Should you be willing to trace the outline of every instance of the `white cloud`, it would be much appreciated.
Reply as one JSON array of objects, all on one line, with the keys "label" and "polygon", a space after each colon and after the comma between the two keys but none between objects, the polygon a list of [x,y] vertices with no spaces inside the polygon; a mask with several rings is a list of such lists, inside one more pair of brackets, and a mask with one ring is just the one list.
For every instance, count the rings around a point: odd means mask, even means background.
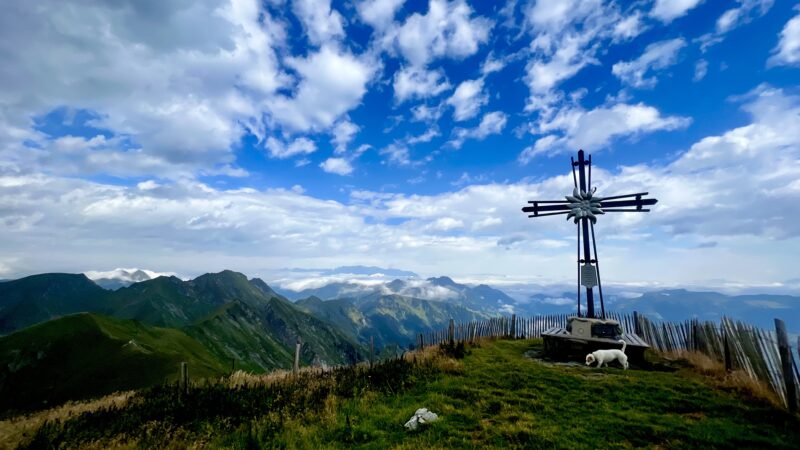
[{"label": "white cloud", "polygon": [[717,19],[714,31],[703,35],[697,39],[701,44],[701,50],[704,52],[710,47],[722,41],[725,34],[766,14],[773,5],[774,0],[738,0],[739,6],[735,8],[728,9]]},{"label": "white cloud", "polygon": [[[353,192],[348,203],[319,199],[290,190],[221,189],[191,181],[165,181],[143,189],[24,172],[4,164],[0,170],[0,198],[3,262],[8,276],[47,271],[81,271],[103,267],[148,267],[155,271],[195,274],[229,268],[256,275],[263,269],[286,267],[286,260],[298,267],[330,267],[355,264],[376,264],[388,260],[421,273],[462,275],[486,274],[486,267],[507,277],[530,277],[532,272],[546,279],[571,281],[573,263],[574,225],[558,218],[528,219],[518,210],[530,199],[556,199],[571,191],[572,178],[566,163],[562,174],[534,181],[476,184],[434,195]],[[751,117],[750,123],[700,140],[668,164],[625,166],[609,171],[598,156],[592,174],[600,196],[647,190],[660,201],[649,214],[606,214],[596,227],[607,281],[692,282],[696,277],[733,279],[742,284],[792,279],[792,252],[785,251],[800,244],[800,165],[800,135],[800,98],[765,85],[742,98],[744,111]],[[524,237],[507,250],[497,242],[509,236]],[[624,236],[637,233],[636,245],[624,244]],[[714,248],[696,248],[695,242],[718,242]],[[77,268],[74,255],[82,255]]]},{"label": "white cloud", "polygon": [[602,0],[566,0],[557,2],[541,1],[531,1],[527,3],[523,12],[525,19],[522,28],[531,35],[532,39],[528,50],[531,56],[526,66],[525,80],[530,90],[530,96],[526,105],[526,110],[549,114],[552,107],[563,99],[563,94],[555,90],[559,84],[572,77],[589,64],[600,64],[596,56],[599,50],[604,48],[603,44],[611,39],[622,40],[626,34],[634,34],[636,22],[622,16],[616,3]]},{"label": "white cloud", "polygon": [[435,97],[451,87],[445,75],[443,70],[431,70],[421,69],[412,66],[405,67],[395,73],[393,86],[396,100],[400,103],[413,98],[422,98]]},{"label": "white cloud", "polygon": [[621,20],[614,25],[613,33],[615,40],[622,41],[632,39],[640,34],[644,31],[645,27],[642,20],[642,16],[640,12],[636,11],[627,17]]},{"label": "white cloud", "polygon": [[704,0],[656,0],[655,4],[649,15],[663,22],[668,23],[688,13],[688,11],[694,8]]},{"label": "white cloud", "polygon": [[426,142],[430,142],[434,138],[440,136],[440,132],[435,128],[430,128],[423,133],[423,134],[416,136],[411,137],[406,140],[407,143],[413,145],[420,143]]},{"label": "white cloud", "polygon": [[708,68],[708,61],[704,59],[701,59],[696,62],[695,66],[695,70],[693,78],[693,81],[700,81],[706,76]]},{"label": "white cloud", "polygon": [[480,123],[476,127],[471,129],[459,128],[454,128],[453,133],[454,137],[447,143],[454,148],[460,148],[466,139],[473,139],[482,140],[490,135],[501,133],[507,122],[507,115],[500,111],[494,111],[485,114],[482,118]]},{"label": "white cloud", "polygon": [[774,49],[772,55],[768,61],[768,65],[800,65],[800,13],[788,21],[782,30],[780,36],[780,41]]},{"label": "white cloud", "polygon": [[443,109],[441,104],[432,107],[424,104],[420,104],[411,108],[412,118],[413,120],[421,122],[436,122],[441,116],[443,112]]},{"label": "white cloud", "polygon": [[332,141],[335,147],[335,154],[344,154],[347,150],[347,146],[358,132],[361,128],[348,120],[343,120],[334,126],[332,132],[333,136]]},{"label": "white cloud", "polygon": [[143,272],[150,280],[161,276],[176,276],[177,274],[173,272],[158,272],[146,269],[132,268],[118,268],[108,271],[104,271],[90,270],[83,273],[90,279],[95,280],[106,278],[110,278],[130,282],[144,281],[136,277],[136,272]]},{"label": "white cloud", "polygon": [[428,226],[427,228],[431,230],[440,231],[449,231],[460,228],[464,227],[463,221],[449,217],[443,217],[438,219],[437,219]]},{"label": "white cloud", "polygon": [[309,40],[312,44],[321,45],[344,36],[343,21],[342,17],[336,10],[331,7],[331,0],[292,0],[292,8],[294,13],[303,25]]},{"label": "white cloud", "polygon": [[673,130],[687,127],[691,122],[690,118],[675,116],[662,116],[658,109],[641,103],[635,104],[618,103],[612,106],[602,106],[588,111],[578,107],[561,109],[551,120],[539,122],[534,130],[536,134],[544,135],[532,146],[525,149],[520,156],[520,162],[527,163],[540,154],[551,154],[581,148],[599,150],[607,146],[613,138],[663,130]]},{"label": "white cloud", "polygon": [[499,59],[495,59],[491,51],[481,66],[481,75],[485,76],[492,73],[497,72],[503,69],[506,65],[507,61],[503,58]]},{"label": "white cloud", "polygon": [[410,155],[408,148],[404,146],[399,144],[394,143],[389,145],[380,151],[380,155],[387,156],[389,164],[394,164],[403,166],[411,164]]},{"label": "white cloud", "polygon": [[[71,164],[75,171],[93,173],[92,158],[120,160],[118,175],[137,176],[147,169],[160,176],[185,176],[201,170],[211,171],[234,162],[231,148],[248,128],[259,133],[262,102],[287,83],[288,78],[280,69],[273,48],[282,44],[284,29],[255,0],[230,3],[212,1],[164,4],[155,16],[145,4],[135,2],[123,7],[99,3],[91,6],[91,12],[68,1],[7,4],[0,21],[0,41],[5,42],[4,65],[15,69],[0,74],[4,92],[0,97],[0,130],[4,130],[2,140],[35,139],[47,153],[51,145],[46,135],[32,131],[31,118],[44,115],[61,106],[94,112],[93,126],[109,130],[117,137],[137,142],[134,159],[128,149],[117,146],[87,149],[82,160],[90,167],[81,167],[79,161]],[[37,159],[37,164],[45,164],[47,159]],[[146,164],[136,163],[140,157]],[[175,174],[168,174],[176,166]],[[61,170],[56,166],[47,169]]]},{"label": "white cloud", "polygon": [[329,46],[324,46],[318,51],[305,58],[288,58],[287,63],[302,77],[292,98],[278,97],[268,104],[274,120],[295,131],[321,130],[329,127],[346,112],[358,106],[366,91],[366,86],[377,71],[376,63],[364,57],[358,57],[348,52]]},{"label": "white cloud", "polygon": [[657,82],[655,75],[646,79],[646,75],[650,72],[660,70],[675,64],[677,61],[677,56],[679,51],[686,46],[686,42],[681,38],[662,41],[649,44],[642,55],[638,58],[634,60],[625,62],[618,62],[612,66],[612,73],[616,76],[623,82],[637,88],[651,88],[655,86]]},{"label": "white cloud", "polygon": [[319,165],[326,172],[341,175],[350,175],[353,171],[353,167],[347,159],[341,158],[332,158],[325,159],[325,161]]},{"label": "white cloud", "polygon": [[479,45],[486,42],[493,24],[489,19],[481,17],[472,17],[473,12],[469,5],[462,0],[458,0],[451,2],[444,0],[430,0],[428,12],[423,15],[415,13],[410,16],[397,31],[396,44],[401,54],[415,67],[424,67],[435,58],[445,57],[460,59],[471,55],[477,52]]},{"label": "white cloud", "polygon": [[447,100],[447,104],[453,106],[454,110],[453,117],[455,121],[463,121],[471,118],[478,114],[480,108],[488,102],[488,97],[482,92],[484,84],[481,78],[474,80],[467,80],[459,84],[451,97]]},{"label": "white cloud", "polygon": [[377,30],[384,30],[391,24],[397,11],[403,4],[406,0],[365,0],[357,3],[356,8],[362,21],[370,25]]},{"label": "white cloud", "polygon": [[317,150],[315,143],[309,139],[304,137],[297,138],[287,145],[287,144],[273,137],[269,137],[264,144],[271,158],[284,159],[299,155],[304,155],[312,153]]}]

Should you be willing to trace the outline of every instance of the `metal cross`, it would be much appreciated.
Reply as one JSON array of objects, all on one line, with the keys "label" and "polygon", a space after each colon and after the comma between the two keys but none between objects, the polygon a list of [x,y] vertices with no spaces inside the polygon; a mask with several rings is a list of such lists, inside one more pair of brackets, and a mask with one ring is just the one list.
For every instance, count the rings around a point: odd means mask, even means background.
[{"label": "metal cross", "polygon": [[[578,315],[581,316],[581,284],[586,288],[587,317],[596,317],[593,296],[593,287],[597,285],[600,295],[601,317],[606,318],[597,255],[594,227],[598,216],[610,212],[649,212],[644,206],[657,204],[657,199],[643,197],[649,194],[645,192],[607,197],[594,196],[595,188],[591,188],[591,154],[586,161],[583,150],[578,150],[578,161],[571,157],[574,188],[572,195],[565,196],[565,200],[551,200],[529,201],[530,206],[523,207],[522,211],[529,214],[530,218],[557,215],[567,215],[567,220],[572,219],[578,226]],[[590,230],[592,247],[594,258],[592,258],[589,244]],[[581,249],[581,234],[583,239],[583,258],[580,257]],[[579,174],[576,176],[576,166]]]}]

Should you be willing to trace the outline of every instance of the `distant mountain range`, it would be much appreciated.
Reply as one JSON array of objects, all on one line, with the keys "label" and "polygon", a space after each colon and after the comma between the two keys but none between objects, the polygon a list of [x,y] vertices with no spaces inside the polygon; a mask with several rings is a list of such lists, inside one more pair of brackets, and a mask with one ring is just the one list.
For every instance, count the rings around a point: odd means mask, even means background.
[{"label": "distant mountain range", "polygon": [[[774,330],[774,318],[781,318],[786,321],[788,330],[794,333],[800,332],[800,297],[787,295],[765,294],[729,295],[708,291],[690,291],[682,289],[669,289],[645,293],[638,297],[622,296],[614,293],[605,295],[606,308],[611,311],[631,313],[636,310],[652,319],[671,321],[682,321],[694,318],[711,321],[718,321],[724,316],[743,321],[768,330]],[[515,305],[517,312],[525,315],[538,314],[566,314],[575,312],[577,303],[576,291],[563,293],[559,295],[533,294],[524,302]]]},{"label": "distant mountain range", "polygon": [[[175,376],[178,362],[188,361],[197,376],[219,375],[234,367],[256,372],[291,367],[295,344],[300,339],[302,365],[329,365],[349,363],[367,357],[366,345],[372,338],[379,352],[414,344],[418,333],[445,327],[450,319],[464,322],[512,312],[523,315],[574,313],[576,292],[555,295],[538,293],[517,300],[487,285],[464,285],[444,276],[425,279],[411,277],[382,282],[373,279],[333,282],[302,290],[274,289],[258,278],[250,279],[238,272],[223,271],[184,281],[174,276],[151,277],[147,271],[121,270],[111,278],[91,280],[82,274],[41,274],[0,283],[0,336],[0,378],[0,410],[40,406],[45,399],[74,399],[153,384]],[[606,309],[623,312],[638,311],[652,318],[676,321],[697,317],[703,320],[718,320],[723,314],[772,330],[774,317],[784,318],[791,333],[800,331],[800,298],[782,295],[752,295],[730,296],[712,292],[664,290],[632,298],[607,293]],[[112,290],[97,285],[110,279],[121,283]],[[380,268],[365,267],[368,273]],[[87,385],[86,379],[99,380]]]},{"label": "distant mountain range", "polygon": [[397,279],[384,283],[380,283],[357,281],[333,282],[317,288],[309,288],[298,291],[286,289],[279,289],[280,293],[292,300],[314,297],[324,300],[347,298],[357,303],[387,295],[394,295],[456,305],[478,312],[486,314],[496,314],[504,312],[510,312],[513,305],[516,301],[501,291],[482,284],[474,287],[457,283],[448,276],[424,279]]}]

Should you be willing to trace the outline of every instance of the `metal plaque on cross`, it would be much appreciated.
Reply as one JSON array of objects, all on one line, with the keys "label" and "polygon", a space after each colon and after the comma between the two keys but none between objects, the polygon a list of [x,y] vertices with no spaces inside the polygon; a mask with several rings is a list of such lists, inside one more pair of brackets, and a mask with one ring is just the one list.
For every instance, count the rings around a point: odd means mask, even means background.
[{"label": "metal plaque on cross", "polygon": [[590,264],[586,264],[581,267],[581,284],[588,288],[592,288],[598,285],[598,281],[596,268]]}]

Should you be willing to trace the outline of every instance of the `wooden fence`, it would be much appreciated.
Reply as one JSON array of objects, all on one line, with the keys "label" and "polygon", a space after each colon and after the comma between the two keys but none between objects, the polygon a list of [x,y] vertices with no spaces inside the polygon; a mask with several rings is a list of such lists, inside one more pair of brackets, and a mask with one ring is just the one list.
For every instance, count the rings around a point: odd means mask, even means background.
[{"label": "wooden fence", "polygon": [[[800,389],[800,375],[794,358],[786,343],[780,346],[780,333],[760,329],[742,322],[724,318],[718,323],[693,320],[678,323],[651,320],[642,315],[610,312],[606,317],[618,320],[625,333],[635,333],[657,351],[680,353],[690,351],[700,352],[724,364],[727,370],[741,370],[752,378],[765,382],[787,408],[794,411],[800,404],[797,393]],[[450,342],[468,342],[480,338],[539,338],[543,332],[553,327],[566,327],[567,319],[572,315],[545,315],[526,317],[511,315],[464,323],[456,323],[452,320],[447,328],[418,334],[416,346],[423,347]]]}]

